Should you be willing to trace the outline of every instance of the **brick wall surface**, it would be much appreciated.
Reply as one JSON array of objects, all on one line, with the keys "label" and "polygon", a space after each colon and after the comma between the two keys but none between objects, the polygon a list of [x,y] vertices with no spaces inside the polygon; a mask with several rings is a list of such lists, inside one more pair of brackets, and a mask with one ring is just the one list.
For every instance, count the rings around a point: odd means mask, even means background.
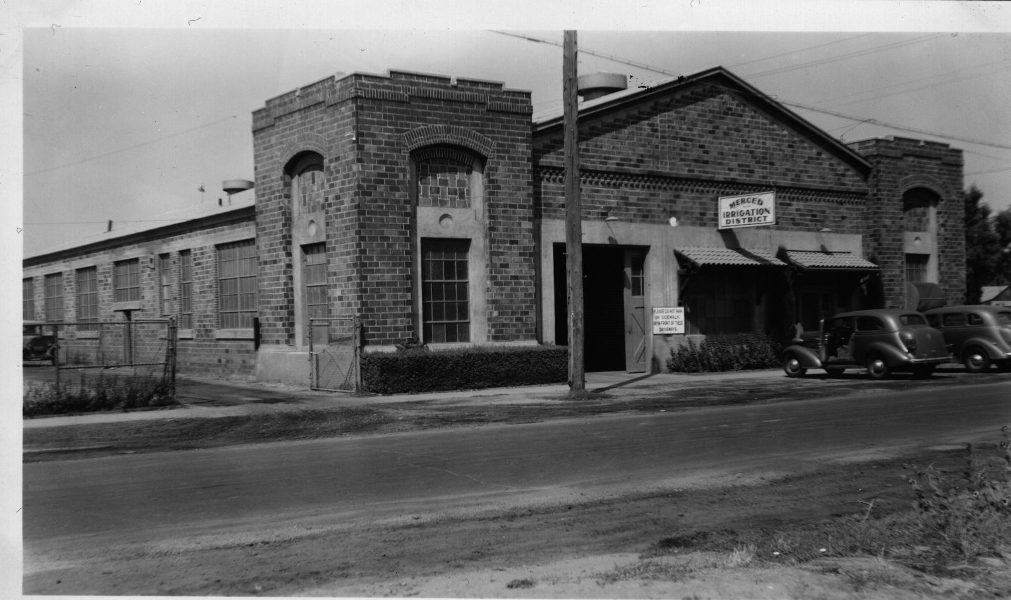
[{"label": "brick wall surface", "polygon": [[[579,124],[582,198],[585,218],[598,220],[613,210],[620,219],[636,222],[663,223],[675,215],[686,226],[717,227],[717,198],[723,196],[777,190],[777,223],[772,229],[791,230],[816,230],[826,227],[841,233],[860,233],[868,189],[863,176],[848,164],[743,100],[738,94],[720,85],[700,84],[696,87],[634,104],[616,112]],[[539,217],[564,219],[563,133],[555,128],[535,137],[534,148],[536,210]]]},{"label": "brick wall surface", "polygon": [[114,262],[138,259],[140,267],[141,300],[139,310],[131,311],[133,320],[161,319],[160,296],[161,292],[158,274],[158,255],[167,253],[170,257],[170,298],[171,316],[176,316],[180,309],[179,250],[190,250],[193,258],[193,320],[192,339],[180,339],[178,344],[177,367],[180,373],[228,375],[251,378],[255,365],[255,352],[253,339],[231,340],[214,339],[219,327],[218,318],[217,245],[225,241],[233,241],[237,234],[247,239],[253,236],[252,213],[248,211],[227,223],[163,235],[153,234],[146,239],[61,256],[52,260],[34,259],[31,266],[25,268],[24,276],[33,278],[35,289],[35,314],[37,319],[43,319],[45,302],[44,280],[46,275],[58,272],[63,274],[64,322],[74,322],[77,318],[77,270],[96,266],[99,321],[124,321],[123,314],[115,310]]},{"label": "brick wall surface", "polygon": [[868,140],[854,143],[850,146],[871,161],[874,167],[869,183],[870,192],[865,221],[864,253],[882,267],[882,283],[887,307],[903,307],[905,302],[905,255],[902,232],[906,227],[903,198],[904,192],[924,187],[938,196],[937,221],[938,284],[945,290],[948,304],[959,304],[965,301],[966,284],[965,271],[964,210],[962,201],[963,179],[962,151],[943,144],[902,138]]},{"label": "brick wall surface", "polygon": [[451,145],[479,153],[485,159],[484,178],[485,210],[489,247],[487,304],[489,338],[494,341],[533,339],[535,334],[534,249],[530,162],[530,93],[507,90],[497,83],[437,76],[393,71],[387,76],[357,74],[321,82],[271,100],[254,115],[254,151],[257,173],[257,240],[261,259],[260,310],[264,344],[292,344],[294,340],[290,200],[289,181],[283,167],[300,151],[311,150],[324,155],[327,196],[325,204],[331,307],[337,307],[338,315],[362,314],[365,344],[378,346],[400,343],[414,336],[413,257],[416,226],[411,190],[411,151],[435,145]]}]

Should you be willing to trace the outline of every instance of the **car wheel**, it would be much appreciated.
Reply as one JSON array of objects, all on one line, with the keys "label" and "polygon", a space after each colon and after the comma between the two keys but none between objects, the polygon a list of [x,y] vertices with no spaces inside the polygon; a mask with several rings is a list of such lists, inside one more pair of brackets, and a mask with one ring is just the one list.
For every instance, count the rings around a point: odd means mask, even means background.
[{"label": "car wheel", "polygon": [[784,357],[783,370],[788,377],[803,377],[806,373],[807,369],[801,365],[798,357],[793,354],[789,354]]},{"label": "car wheel", "polygon": [[838,377],[842,375],[846,370],[842,368],[826,368],[825,371],[829,377]]},{"label": "car wheel", "polygon": [[972,373],[980,373],[986,371],[990,365],[990,360],[986,353],[982,348],[976,347],[970,347],[963,353],[963,363],[968,371]]},{"label": "car wheel", "polygon": [[873,355],[868,358],[866,365],[867,370],[871,378],[877,380],[887,379],[891,373],[891,369],[885,361],[880,355]]},{"label": "car wheel", "polygon": [[936,365],[928,365],[922,366],[915,367],[912,371],[914,377],[922,379],[930,378],[934,373],[936,369]]}]

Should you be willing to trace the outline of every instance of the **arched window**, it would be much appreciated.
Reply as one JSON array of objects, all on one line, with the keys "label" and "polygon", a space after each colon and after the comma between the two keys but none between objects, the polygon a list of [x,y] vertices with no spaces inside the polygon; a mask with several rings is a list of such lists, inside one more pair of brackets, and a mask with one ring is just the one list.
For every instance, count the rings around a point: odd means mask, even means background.
[{"label": "arched window", "polygon": [[295,158],[290,164],[288,171],[291,181],[291,194],[293,211],[295,215],[321,211],[324,203],[325,190],[323,157],[319,154],[314,152],[305,152]]},{"label": "arched window", "polygon": [[417,209],[417,230],[416,265],[418,276],[415,282],[416,297],[417,333],[424,343],[451,343],[484,342],[486,337],[486,315],[478,308],[484,304],[474,302],[474,295],[482,293],[486,286],[485,259],[483,184],[484,160],[466,149],[448,146],[431,146],[412,152],[412,191]]},{"label": "arched window", "polygon": [[[330,269],[327,257],[325,204],[326,198],[326,181],[323,156],[316,152],[305,151],[292,158],[288,163],[286,173],[290,179],[290,191],[292,206],[291,250],[293,259],[293,279],[295,330],[295,344],[301,348],[309,344],[308,330],[311,319],[326,319],[329,315],[330,290],[327,282]],[[313,325],[312,336],[325,335],[327,330],[326,322],[318,322]]]}]

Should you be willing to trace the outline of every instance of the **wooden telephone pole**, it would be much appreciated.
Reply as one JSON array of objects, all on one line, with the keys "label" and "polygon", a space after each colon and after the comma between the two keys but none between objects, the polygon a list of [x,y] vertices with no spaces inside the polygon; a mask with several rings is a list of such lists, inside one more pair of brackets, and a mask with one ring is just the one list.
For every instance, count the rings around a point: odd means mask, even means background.
[{"label": "wooden telephone pole", "polygon": [[581,212],[578,136],[577,38],[576,31],[566,30],[564,34],[563,56],[564,142],[566,220],[566,257],[568,300],[569,386],[571,396],[581,394],[585,389],[584,319]]}]

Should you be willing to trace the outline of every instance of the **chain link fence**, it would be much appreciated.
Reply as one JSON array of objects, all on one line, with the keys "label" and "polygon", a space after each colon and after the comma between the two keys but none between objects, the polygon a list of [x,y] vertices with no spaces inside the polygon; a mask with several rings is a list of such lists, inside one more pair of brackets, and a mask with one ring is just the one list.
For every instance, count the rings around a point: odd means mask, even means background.
[{"label": "chain link fence", "polygon": [[143,377],[168,382],[174,392],[176,368],[177,330],[173,319],[104,322],[76,322],[25,324],[23,334],[23,364],[25,368],[51,367],[54,372],[57,386],[72,373],[98,369],[111,376]]},{"label": "chain link fence", "polygon": [[360,354],[360,321],[358,317],[345,318],[311,318],[308,329],[310,364],[310,388],[314,390],[345,392],[357,392],[361,387]]}]

